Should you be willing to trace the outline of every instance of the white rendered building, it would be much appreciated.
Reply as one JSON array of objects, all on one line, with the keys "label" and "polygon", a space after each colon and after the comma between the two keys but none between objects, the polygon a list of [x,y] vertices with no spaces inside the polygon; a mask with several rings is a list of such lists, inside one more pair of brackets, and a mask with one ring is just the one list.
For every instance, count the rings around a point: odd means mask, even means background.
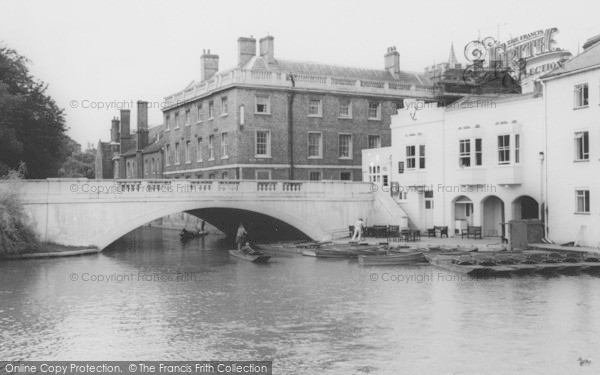
[{"label": "white rendered building", "polygon": [[457,233],[469,226],[481,226],[483,236],[501,236],[504,232],[504,223],[512,219],[538,219],[540,213],[539,204],[542,200],[542,176],[544,136],[544,100],[538,93],[505,97],[465,98],[445,108],[438,108],[436,104],[405,100],[405,107],[392,117],[392,147],[363,150],[363,181],[374,181],[380,188],[389,189],[398,203],[408,215],[410,226],[423,230],[437,226],[448,226],[450,234]]},{"label": "white rendered building", "polygon": [[581,246],[600,247],[600,82],[600,43],[596,36],[596,44],[589,46],[584,45],[584,52],[570,60],[565,65],[542,78],[545,88],[545,105],[547,113],[547,177],[546,182],[547,196],[547,237],[557,243],[575,242]]}]

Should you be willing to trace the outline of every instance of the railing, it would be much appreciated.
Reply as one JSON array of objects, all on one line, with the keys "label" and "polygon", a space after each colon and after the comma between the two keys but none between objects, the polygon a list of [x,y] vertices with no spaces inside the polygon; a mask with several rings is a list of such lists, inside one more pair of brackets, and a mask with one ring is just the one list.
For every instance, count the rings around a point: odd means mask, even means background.
[{"label": "railing", "polygon": [[[427,98],[433,97],[433,87],[431,86],[390,81],[363,80],[341,77],[332,77],[320,75],[300,74],[294,74],[294,79],[298,87],[330,89],[345,92],[351,92],[364,91],[369,93]],[[237,68],[222,75],[219,74],[209,80],[195,85],[165,98],[166,108],[183,104],[205,95],[219,88],[234,84],[263,85],[286,87],[292,87],[288,74],[263,70],[244,70]]]}]

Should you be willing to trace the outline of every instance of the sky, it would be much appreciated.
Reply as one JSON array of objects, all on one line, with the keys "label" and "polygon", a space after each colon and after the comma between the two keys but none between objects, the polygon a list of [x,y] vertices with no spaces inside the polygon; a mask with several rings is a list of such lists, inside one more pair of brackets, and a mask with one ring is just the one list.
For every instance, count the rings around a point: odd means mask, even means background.
[{"label": "sky", "polygon": [[118,106],[132,109],[132,129],[136,124],[135,101],[143,100],[158,104],[148,112],[150,126],[162,123],[160,105],[165,97],[181,90],[200,75],[200,56],[205,48],[220,56],[219,67],[224,70],[237,64],[237,38],[241,36],[260,38],[269,35],[275,37],[275,57],[361,67],[383,69],[383,56],[389,46],[396,46],[400,54],[401,70],[421,72],[425,66],[447,60],[452,42],[460,62],[465,62],[463,48],[467,43],[480,37],[492,36],[503,41],[540,29],[556,27],[560,30],[555,38],[558,47],[576,53],[585,40],[600,33],[600,0],[545,1],[533,0],[475,1],[437,0],[433,1],[337,0],[270,1],[262,0],[165,1],[151,0],[88,1],[76,0],[0,0],[0,42],[30,59],[30,72],[49,85],[48,92],[65,112],[69,135],[85,147],[89,141],[95,146],[99,140],[109,140],[111,119],[119,115]]}]

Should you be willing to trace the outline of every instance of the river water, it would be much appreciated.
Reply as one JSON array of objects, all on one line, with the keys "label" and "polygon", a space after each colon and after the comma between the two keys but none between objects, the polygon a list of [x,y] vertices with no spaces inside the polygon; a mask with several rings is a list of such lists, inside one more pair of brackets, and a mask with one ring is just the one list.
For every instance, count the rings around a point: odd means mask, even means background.
[{"label": "river water", "polygon": [[[274,374],[596,374],[600,372],[600,278],[591,276],[528,277],[469,279],[428,266],[361,268],[356,261],[319,259],[290,254],[274,254],[271,265],[257,265],[231,258],[226,251],[230,244],[221,237],[212,235],[181,245],[176,231],[142,227],[119,240],[100,255],[0,262],[0,359],[9,360],[274,360]],[[593,359],[591,365],[579,366],[578,357]]]}]

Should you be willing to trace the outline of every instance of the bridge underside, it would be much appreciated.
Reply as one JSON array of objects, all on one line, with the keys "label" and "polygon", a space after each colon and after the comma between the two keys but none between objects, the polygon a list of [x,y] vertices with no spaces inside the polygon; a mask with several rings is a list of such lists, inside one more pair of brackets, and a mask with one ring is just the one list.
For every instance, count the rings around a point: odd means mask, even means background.
[{"label": "bridge underside", "polygon": [[187,211],[185,212],[202,219],[214,226],[230,237],[235,236],[239,224],[242,222],[248,233],[248,240],[254,242],[260,242],[276,240],[308,240],[309,236],[296,228],[276,218],[260,213],[251,211],[232,208],[221,208],[215,207]]}]

